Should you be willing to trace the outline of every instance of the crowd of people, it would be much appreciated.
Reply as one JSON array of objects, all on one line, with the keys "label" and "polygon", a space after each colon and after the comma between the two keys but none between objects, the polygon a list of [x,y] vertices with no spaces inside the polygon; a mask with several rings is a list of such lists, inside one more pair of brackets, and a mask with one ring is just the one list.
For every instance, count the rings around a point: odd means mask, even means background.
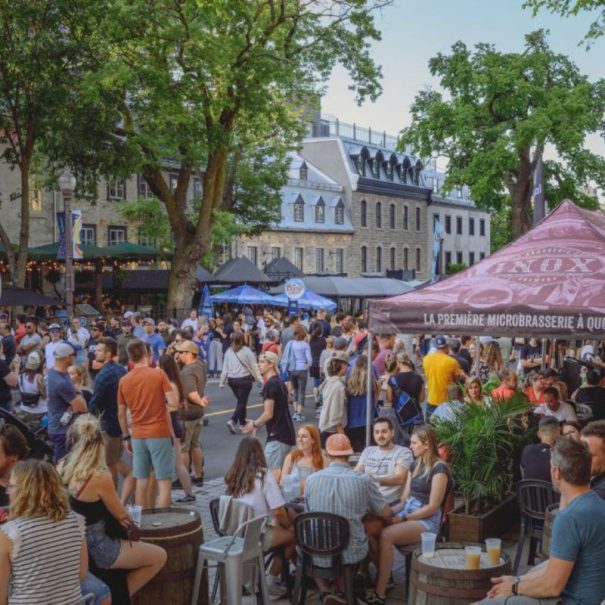
[{"label": "crowd of people", "polygon": [[[0,503],[9,522],[0,527],[0,556],[7,565],[0,574],[0,603],[67,603],[79,591],[95,593],[97,603],[109,603],[109,590],[88,569],[127,569],[128,592],[133,595],[161,569],[167,556],[162,548],[123,538],[133,522],[126,507],[130,501],[145,508],[195,502],[195,487],[203,484],[202,426],[209,399],[205,392],[208,379],[218,379],[218,387],[228,386],[233,396],[233,412],[226,424],[228,434],[244,434],[224,481],[226,493],[272,519],[263,543],[267,549],[283,545],[289,558],[294,557],[293,510],[287,509],[284,494],[303,493],[308,511],[333,512],[348,519],[351,537],[343,562],[360,564],[360,580],[368,590],[360,601],[382,605],[390,582],[395,546],[418,544],[422,531],[440,532],[446,499],[453,497],[453,481],[447,462],[442,460],[431,424],[466,405],[492,405],[521,392],[539,420],[538,443],[525,449],[521,462],[522,476],[573,484],[561,463],[559,476],[552,469],[554,452],[582,458],[563,444],[572,439],[586,450],[590,468],[586,486],[605,500],[605,366],[595,345],[584,345],[576,355],[588,368],[577,385],[565,374],[564,359],[569,352],[558,341],[547,351],[535,340],[485,338],[480,343],[468,336],[415,338],[385,334],[370,339],[364,318],[340,313],[329,319],[326,311],[289,317],[278,310],[245,308],[202,319],[194,308],[182,323],[142,316],[130,311],[86,323],[76,316],[67,324],[18,315],[13,325],[0,316],[0,406],[39,434],[47,433],[55,464],[27,459],[27,446],[18,430],[6,424],[0,436]],[[61,534],[60,548],[65,548],[64,566],[71,582],[49,583],[52,556],[40,558],[39,582],[25,582],[34,564],[26,541],[40,542],[48,532]],[[561,590],[577,594],[577,578],[605,589],[582,565],[573,565]],[[323,603],[343,603],[342,585],[317,580]],[[248,400],[256,384],[262,391],[262,410],[254,419],[249,413]],[[278,560],[267,577],[271,594],[283,594]],[[26,504],[23,495],[35,476],[42,505]],[[582,428],[575,410],[577,405],[588,406],[595,421]],[[492,598],[504,595],[506,581],[495,585]],[[557,550],[563,559],[571,553],[569,540]],[[255,437],[262,426],[267,435],[263,445]],[[183,496],[174,499],[173,488],[182,488]],[[354,465],[348,460],[356,452],[361,455]],[[365,447],[368,427],[373,443]]]}]

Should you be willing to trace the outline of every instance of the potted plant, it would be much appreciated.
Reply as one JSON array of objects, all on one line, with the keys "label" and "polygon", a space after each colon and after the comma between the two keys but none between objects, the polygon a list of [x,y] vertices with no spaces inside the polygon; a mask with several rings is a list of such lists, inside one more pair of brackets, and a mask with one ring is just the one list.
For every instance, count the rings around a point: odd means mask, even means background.
[{"label": "potted plant", "polygon": [[451,419],[436,421],[435,428],[437,440],[447,448],[456,491],[462,496],[463,504],[448,514],[449,541],[481,542],[487,537],[503,534],[516,519],[516,497],[511,492],[513,481],[514,467],[519,458],[519,451],[527,441],[527,431],[523,416],[532,409],[524,393],[519,393],[503,402],[491,401],[483,405],[469,404],[457,410]]}]

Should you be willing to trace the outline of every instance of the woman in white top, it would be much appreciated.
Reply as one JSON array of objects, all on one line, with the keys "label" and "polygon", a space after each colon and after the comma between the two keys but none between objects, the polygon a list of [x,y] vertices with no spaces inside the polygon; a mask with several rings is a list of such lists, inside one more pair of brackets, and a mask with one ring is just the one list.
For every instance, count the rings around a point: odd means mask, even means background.
[{"label": "woman in white top", "polygon": [[226,380],[236,399],[236,405],[232,417],[227,423],[227,427],[232,434],[236,434],[236,429],[245,426],[246,422],[247,404],[250,392],[255,381],[263,382],[257,365],[256,357],[249,347],[245,346],[245,336],[243,332],[233,332],[230,337],[231,343],[223,358],[223,367],[218,387],[223,388]]},{"label": "woman in white top", "polygon": [[9,522],[0,527],[0,602],[10,605],[68,605],[76,603],[82,596],[80,583],[86,575],[88,564],[84,519],[70,511],[67,496],[56,470],[48,463],[33,459],[18,463],[13,469],[8,487],[11,504]]},{"label": "woman in white top", "polygon": [[312,364],[312,356],[310,346],[306,340],[307,336],[307,331],[303,325],[298,325],[294,330],[292,340],[288,342],[284,351],[284,356],[286,359],[288,374],[288,378],[292,385],[293,393],[293,405],[294,409],[293,420],[301,422],[307,419],[302,413],[304,408],[309,369]]},{"label": "woman in white top", "polygon": [[28,425],[32,430],[36,431],[40,429],[43,416],[47,413],[47,395],[46,386],[42,372],[40,370],[42,362],[38,353],[31,353],[27,358],[24,371],[19,375],[18,384],[21,402],[17,410],[17,414],[18,418]]}]

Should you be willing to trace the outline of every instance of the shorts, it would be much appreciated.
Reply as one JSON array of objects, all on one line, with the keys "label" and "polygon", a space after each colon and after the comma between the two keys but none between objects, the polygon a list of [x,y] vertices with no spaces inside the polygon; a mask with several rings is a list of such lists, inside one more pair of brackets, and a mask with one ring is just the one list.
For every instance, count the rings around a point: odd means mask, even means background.
[{"label": "shorts", "polygon": [[273,534],[271,526],[266,526],[264,531],[261,537],[261,541],[262,551],[265,553],[271,549],[273,538]]},{"label": "shorts", "polygon": [[86,529],[86,538],[88,551],[89,555],[97,567],[103,569],[108,569],[112,567],[118,559],[122,545],[120,540],[111,538],[106,534],[105,521],[102,520],[90,525]]},{"label": "shorts", "polygon": [[185,431],[184,422],[181,413],[177,411],[178,412],[171,412],[170,415],[173,430],[174,434],[177,439],[182,440],[185,435]]},{"label": "shorts", "polygon": [[186,454],[190,453],[192,449],[199,448],[201,449],[201,435],[203,424],[203,418],[189,421],[184,421],[184,428],[185,430],[181,445],[181,453]]},{"label": "shorts", "polygon": [[105,599],[111,595],[110,588],[105,583],[89,572],[88,571],[81,583],[81,587],[82,595],[85,596],[89,594],[93,594],[95,598],[94,597],[93,605],[98,605]]},{"label": "shorts", "polygon": [[426,531],[438,534],[440,529],[441,523],[441,511],[439,511],[430,517],[424,519],[418,520],[424,526]]},{"label": "shorts", "polygon": [[122,437],[112,437],[103,431],[102,432],[102,436],[105,449],[106,464],[111,467],[120,461],[122,453]]},{"label": "shorts", "polygon": [[171,437],[165,437],[161,438],[132,438],[133,462],[133,474],[136,479],[148,479],[152,468],[153,468],[157,480],[166,480],[172,478],[174,467],[174,450]]},{"label": "shorts", "polygon": [[292,450],[293,446],[284,443],[279,441],[274,440],[266,443],[264,450],[267,464],[267,468],[271,470],[276,469],[281,470],[287,454]]}]

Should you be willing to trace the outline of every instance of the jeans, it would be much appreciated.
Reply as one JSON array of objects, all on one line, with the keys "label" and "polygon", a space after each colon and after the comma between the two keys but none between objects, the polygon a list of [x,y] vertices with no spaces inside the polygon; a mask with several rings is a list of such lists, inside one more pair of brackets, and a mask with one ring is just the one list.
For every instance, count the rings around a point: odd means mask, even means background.
[{"label": "jeans", "polygon": [[293,394],[294,402],[303,408],[305,404],[306,390],[308,375],[308,370],[300,370],[298,371],[289,371],[289,379],[292,385],[294,393]]},{"label": "jeans", "polygon": [[231,419],[235,424],[243,425],[246,423],[247,403],[254,381],[249,377],[242,378],[228,378],[228,384],[236,399],[236,406]]},{"label": "jeans", "polygon": [[50,437],[53,445],[53,462],[56,464],[61,459],[66,456],[69,451],[66,438],[66,434],[53,434],[48,436]]}]

